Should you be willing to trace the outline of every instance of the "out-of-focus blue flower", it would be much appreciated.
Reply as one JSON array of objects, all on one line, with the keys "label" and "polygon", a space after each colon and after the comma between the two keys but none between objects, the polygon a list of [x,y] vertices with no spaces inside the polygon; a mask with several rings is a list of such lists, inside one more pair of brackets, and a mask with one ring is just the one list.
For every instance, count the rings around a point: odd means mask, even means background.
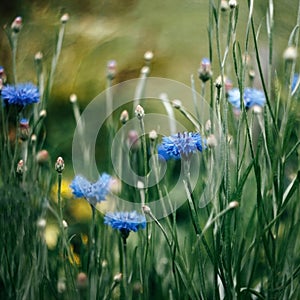
[{"label": "out-of-focus blue flower", "polygon": [[202,152],[202,150],[206,148],[206,141],[202,139],[201,135],[198,133],[187,132],[183,133],[179,133],[168,137],[163,137],[162,142],[158,147],[158,154],[162,156],[166,160],[172,159],[188,158],[194,153],[198,151]]},{"label": "out-of-focus blue flower", "polygon": [[295,73],[293,79],[291,89],[293,94],[295,92],[295,88],[296,89],[300,86],[298,85],[297,87],[297,84],[299,80],[299,74]]},{"label": "out-of-focus blue flower", "polygon": [[21,84],[17,84],[16,86],[10,85],[4,86],[1,93],[4,104],[14,105],[18,105],[23,107],[29,104],[35,103],[39,102],[40,98],[40,95],[37,87],[31,83],[23,83]]},{"label": "out-of-focus blue flower", "polygon": [[[245,108],[250,108],[256,105],[262,107],[263,107],[266,101],[265,95],[262,91],[252,88],[246,88],[245,87],[243,96]],[[228,100],[235,108],[240,109],[240,90],[237,88],[232,88],[232,89],[228,91]]]},{"label": "out-of-focus blue flower", "polygon": [[114,229],[116,229],[120,230],[122,234],[126,237],[127,237],[131,230],[135,232],[139,229],[145,229],[146,225],[146,219],[144,215],[140,214],[139,214],[135,211],[131,211],[133,212],[108,212],[104,217],[104,224],[106,224],[110,226]]},{"label": "out-of-focus blue flower", "polygon": [[[98,180],[94,183],[89,182],[87,179],[79,175],[76,176],[73,180],[70,186],[70,187],[73,191],[73,195],[78,198],[79,198],[83,197],[88,199],[93,202],[92,203],[96,202],[100,202],[104,200],[109,192],[111,180],[111,176],[105,173],[101,174],[103,175],[100,175]],[[94,202],[93,199],[97,199]]]}]

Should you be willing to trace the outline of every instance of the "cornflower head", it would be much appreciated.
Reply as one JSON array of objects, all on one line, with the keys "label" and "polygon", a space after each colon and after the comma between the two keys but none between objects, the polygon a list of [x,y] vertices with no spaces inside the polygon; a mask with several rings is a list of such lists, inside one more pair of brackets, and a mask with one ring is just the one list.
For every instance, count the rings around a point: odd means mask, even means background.
[{"label": "cornflower head", "polygon": [[181,158],[184,159],[188,159],[190,156],[198,151],[202,152],[206,147],[206,140],[203,140],[199,133],[187,132],[183,132],[185,133],[180,133],[172,135],[168,137],[163,137],[162,143],[158,145],[158,154],[164,158],[165,160],[174,159],[176,160]]},{"label": "cornflower head", "polygon": [[72,182],[71,181],[70,187],[73,191],[72,190],[73,194],[76,198],[81,198],[83,197],[89,200],[90,203],[95,205],[97,203],[104,201],[106,197],[110,190],[110,185],[112,180],[111,176],[105,173],[101,174],[96,182],[92,183],[82,176],[80,175],[75,176],[75,177]]},{"label": "cornflower head", "polygon": [[[266,100],[265,96],[263,92],[254,88],[246,88],[245,87],[243,96],[245,108],[247,109],[251,108],[255,106],[263,107],[266,101]],[[241,105],[240,100],[240,90],[237,88],[231,88],[227,93],[228,97],[228,101],[237,109],[240,110]]]},{"label": "cornflower head", "polygon": [[1,93],[4,104],[13,105],[17,105],[23,107],[30,104],[39,102],[40,100],[40,95],[37,87],[31,83],[22,83],[14,86],[12,85],[8,85],[3,87]]},{"label": "cornflower head", "polygon": [[120,231],[123,238],[126,239],[131,231],[135,232],[139,230],[140,229],[145,229],[146,227],[146,219],[144,215],[140,214],[139,214],[135,211],[131,211],[133,212],[107,212],[105,216],[104,217],[104,224],[111,226],[114,229],[116,229]]}]

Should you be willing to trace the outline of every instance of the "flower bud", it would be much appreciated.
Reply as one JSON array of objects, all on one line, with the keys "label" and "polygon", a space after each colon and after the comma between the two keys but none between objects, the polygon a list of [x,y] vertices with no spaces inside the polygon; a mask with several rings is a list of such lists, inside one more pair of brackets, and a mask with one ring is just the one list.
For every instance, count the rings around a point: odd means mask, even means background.
[{"label": "flower bud", "polygon": [[43,118],[47,116],[47,113],[45,109],[44,109],[40,111],[39,116],[41,118]]},{"label": "flower bud", "polygon": [[113,279],[115,283],[120,283],[122,281],[122,277],[123,277],[122,273],[119,273],[115,275]]},{"label": "flower bud", "polygon": [[62,224],[65,230],[66,229],[68,228],[68,224],[65,219],[64,221],[63,219]]},{"label": "flower bud", "polygon": [[227,0],[221,0],[220,7],[221,11],[226,11],[230,8],[229,7]]},{"label": "flower bud", "polygon": [[228,205],[229,208],[235,208],[239,206],[239,202],[237,201],[231,201]]},{"label": "flower bud", "polygon": [[58,293],[62,294],[66,289],[66,284],[64,279],[59,279],[57,283],[57,289]]},{"label": "flower bud", "polygon": [[18,33],[21,30],[22,26],[22,17],[19,16],[15,18],[11,25],[11,28],[14,33]]},{"label": "flower bud", "polygon": [[29,123],[28,119],[24,118],[23,117],[20,121],[19,127],[20,133],[20,138],[23,142],[24,141],[28,140],[30,134],[29,130],[30,131]]},{"label": "flower bud", "polygon": [[40,51],[36,53],[34,59],[35,57],[35,61],[37,62],[40,62],[43,58],[43,56],[42,51],[41,53]]},{"label": "flower bud", "polygon": [[237,1],[235,0],[229,0],[229,2],[228,3],[230,8],[233,9],[237,6]]},{"label": "flower bud", "polygon": [[47,219],[41,218],[37,221],[37,227],[41,229],[44,229],[45,228],[47,223],[46,220]]},{"label": "flower bud", "polygon": [[140,142],[138,132],[134,130],[130,130],[128,133],[127,138],[127,146],[133,150],[138,150],[140,147]]},{"label": "flower bud", "polygon": [[39,165],[40,163],[41,165],[47,163],[49,160],[49,154],[47,150],[41,150],[37,153],[36,158],[37,161]]},{"label": "flower bud", "polygon": [[205,125],[205,129],[206,131],[210,131],[211,129],[211,124],[212,126],[211,121],[210,119],[206,121]]},{"label": "flower bud", "polygon": [[207,58],[203,58],[201,62],[200,68],[198,70],[199,79],[203,82],[205,82],[211,78],[213,73],[212,72],[211,67],[211,63],[209,59]]},{"label": "flower bud", "polygon": [[156,140],[158,136],[156,131],[155,130],[151,130],[149,133],[149,137],[151,141],[155,141]]},{"label": "flower bud", "polygon": [[107,77],[108,79],[113,80],[115,78],[117,71],[117,62],[114,60],[109,60],[107,63]]},{"label": "flower bud", "polygon": [[76,284],[78,289],[85,289],[88,285],[88,278],[86,273],[82,272],[81,272],[77,274]]},{"label": "flower bud", "polygon": [[6,83],[7,78],[6,73],[4,67],[0,66],[0,75],[1,83],[0,90],[1,90],[2,85]]},{"label": "flower bud", "polygon": [[77,95],[73,93],[73,94],[70,95],[70,102],[72,103],[76,103],[77,101]]},{"label": "flower bud", "polygon": [[137,105],[136,109],[135,110],[135,114],[138,119],[141,120],[144,118],[145,113],[143,107],[141,105]]},{"label": "flower bud", "polygon": [[69,18],[69,14],[67,13],[66,13],[62,15],[60,20],[62,24],[66,24],[68,22]]},{"label": "flower bud", "polygon": [[217,146],[217,140],[215,136],[215,135],[212,134],[208,136],[207,139],[207,145],[211,148],[213,148]]},{"label": "flower bud", "polygon": [[149,206],[145,205],[144,206],[143,204],[142,209],[145,215],[146,214],[150,214],[151,212],[151,208]]},{"label": "flower bud", "polygon": [[152,51],[146,51],[144,55],[144,60],[149,63],[152,59],[153,59],[154,55]]},{"label": "flower bud", "polygon": [[16,172],[18,175],[22,175],[24,172],[24,161],[22,160],[20,160],[17,165]]},{"label": "flower bud", "polygon": [[182,106],[182,102],[180,100],[176,99],[175,98],[172,102],[173,107],[177,109],[180,109]]},{"label": "flower bud", "polygon": [[296,47],[292,46],[288,46],[290,47],[286,48],[283,54],[283,58],[288,62],[292,62],[296,60],[297,56],[297,51]]},{"label": "flower bud", "polygon": [[150,72],[150,68],[148,66],[144,66],[141,70],[140,74],[141,73],[143,75],[148,75]]},{"label": "flower bud", "polygon": [[128,122],[129,118],[129,115],[127,110],[123,110],[120,116],[120,121],[123,125]]},{"label": "flower bud", "polygon": [[56,162],[55,165],[55,169],[58,173],[62,173],[63,169],[64,171],[65,164],[64,166],[64,161],[62,157],[58,157]]}]

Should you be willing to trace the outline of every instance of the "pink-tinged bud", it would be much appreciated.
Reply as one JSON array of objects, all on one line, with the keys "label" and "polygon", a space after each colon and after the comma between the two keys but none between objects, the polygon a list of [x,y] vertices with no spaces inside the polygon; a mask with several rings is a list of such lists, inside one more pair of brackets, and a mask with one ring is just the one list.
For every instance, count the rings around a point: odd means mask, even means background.
[{"label": "pink-tinged bud", "polygon": [[151,208],[149,206],[145,205],[144,206],[143,204],[142,209],[145,215],[146,214],[150,214],[151,212]]},{"label": "pink-tinged bud", "polygon": [[227,92],[232,89],[233,85],[231,80],[229,78],[225,77],[224,79],[225,83],[225,91]]},{"label": "pink-tinged bud", "polygon": [[221,0],[220,7],[221,11],[226,11],[230,8],[229,7],[227,0]]},{"label": "pink-tinged bud", "polygon": [[22,17],[19,16],[15,18],[11,25],[11,29],[12,29],[14,33],[18,33],[21,30],[22,26]]},{"label": "pink-tinged bud", "polygon": [[49,162],[49,154],[47,150],[42,150],[38,152],[36,156],[36,159],[39,164],[41,164],[41,165]]},{"label": "pink-tinged bud", "polygon": [[1,79],[0,86],[0,91],[2,87],[2,85],[6,83],[7,79],[6,73],[4,67],[0,66],[0,81]]},{"label": "pink-tinged bud", "polygon": [[24,161],[22,160],[20,160],[17,165],[16,172],[18,175],[22,175],[24,172]]},{"label": "pink-tinged bud", "polygon": [[76,284],[78,289],[83,289],[87,288],[88,284],[88,278],[86,273],[82,272],[81,272],[77,274]]},{"label": "pink-tinged bud", "polygon": [[117,71],[117,62],[114,60],[109,60],[107,63],[107,77],[108,79],[113,80],[115,78]]},{"label": "pink-tinged bud", "polygon": [[127,146],[133,150],[138,150],[140,147],[140,142],[138,132],[134,130],[130,130],[128,133],[127,138]]},{"label": "pink-tinged bud", "polygon": [[213,148],[217,146],[217,140],[215,136],[215,135],[212,134],[208,136],[207,139],[207,143],[208,147]]},{"label": "pink-tinged bud", "polygon": [[64,166],[64,161],[62,157],[58,157],[56,162],[55,165],[55,169],[58,173],[62,173],[63,169],[64,171],[65,164]]},{"label": "pink-tinged bud", "polygon": [[136,110],[135,108],[135,113],[136,117],[140,120],[144,118],[145,113],[143,107],[141,105],[137,105]]}]

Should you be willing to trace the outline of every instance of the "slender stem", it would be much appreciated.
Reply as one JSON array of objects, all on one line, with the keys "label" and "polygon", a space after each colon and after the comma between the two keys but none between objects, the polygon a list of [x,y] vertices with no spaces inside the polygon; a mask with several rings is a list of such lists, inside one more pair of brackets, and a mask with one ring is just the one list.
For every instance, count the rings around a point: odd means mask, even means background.
[{"label": "slender stem", "polygon": [[122,237],[122,248],[123,262],[122,271],[123,277],[123,281],[124,295],[123,299],[129,299],[128,296],[129,296],[128,289],[128,272],[127,255],[127,237],[123,236]]},{"label": "slender stem", "polygon": [[142,138],[143,152],[144,170],[145,184],[144,182],[145,188],[145,203],[147,203],[148,197],[148,166],[147,151],[146,138],[145,131],[144,122],[143,118],[140,119],[140,123],[142,134]]}]

